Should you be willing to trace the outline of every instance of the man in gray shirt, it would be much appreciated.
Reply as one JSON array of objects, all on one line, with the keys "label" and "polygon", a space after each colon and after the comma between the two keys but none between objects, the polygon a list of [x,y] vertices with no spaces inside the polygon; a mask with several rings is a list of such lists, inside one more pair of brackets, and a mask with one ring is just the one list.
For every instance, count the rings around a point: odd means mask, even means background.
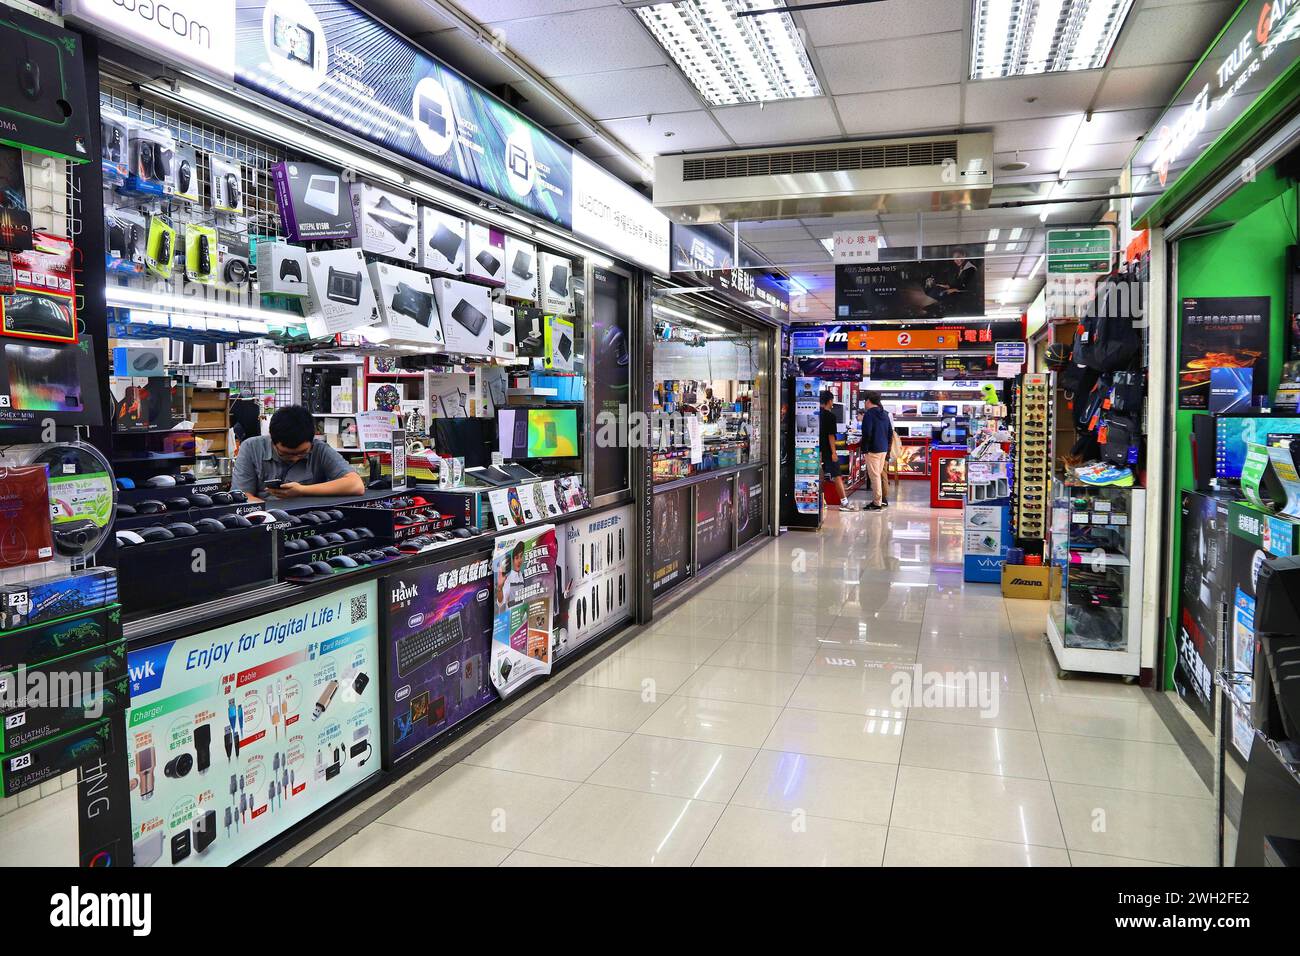
[{"label": "man in gray shirt", "polygon": [[231,487],[244,492],[254,501],[264,500],[267,495],[285,499],[306,496],[338,496],[361,495],[365,490],[364,482],[335,449],[322,442],[316,442],[313,416],[302,406],[293,405],[281,408],[271,417],[269,435],[246,438],[242,443],[234,466]]}]

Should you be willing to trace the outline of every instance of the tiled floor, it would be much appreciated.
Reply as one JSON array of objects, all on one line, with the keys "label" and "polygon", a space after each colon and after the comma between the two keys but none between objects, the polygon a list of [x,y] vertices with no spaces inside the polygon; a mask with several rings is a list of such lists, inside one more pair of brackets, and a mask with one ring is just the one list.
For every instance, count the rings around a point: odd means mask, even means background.
[{"label": "tiled floor", "polygon": [[[1042,636],[1046,603],[1004,600],[993,585],[964,585],[960,575],[961,513],[928,509],[917,485],[905,486],[895,506],[883,513],[831,514],[821,534],[790,533],[768,544],[544,703],[318,861],[323,865],[372,864],[599,865],[1055,865],[1212,864],[1214,825],[1211,798],[1140,687],[1078,676],[1062,681]],[[921,694],[900,698],[895,675]]]}]

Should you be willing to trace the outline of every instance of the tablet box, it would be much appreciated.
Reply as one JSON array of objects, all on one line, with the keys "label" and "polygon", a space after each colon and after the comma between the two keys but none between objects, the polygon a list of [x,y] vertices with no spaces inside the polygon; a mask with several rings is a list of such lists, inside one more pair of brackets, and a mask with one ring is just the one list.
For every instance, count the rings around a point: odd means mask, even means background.
[{"label": "tablet box", "polygon": [[494,333],[492,319],[492,305],[489,290],[482,286],[446,278],[436,278],[433,283],[435,297],[442,320],[447,351],[458,354],[490,356],[494,355]]},{"label": "tablet box", "polygon": [[424,205],[420,210],[420,266],[431,270],[463,276],[466,266],[466,220]]},{"label": "tablet box", "polygon": [[546,320],[544,351],[544,364],[547,369],[559,371],[572,371],[574,366],[574,355],[576,348],[576,340],[573,320],[555,315],[547,315]]},{"label": "tablet box", "polygon": [[413,264],[417,262],[417,249],[419,234],[416,203],[412,200],[369,183],[359,183],[352,186],[351,196],[358,232],[357,238],[353,240],[353,246],[367,252],[399,259]]},{"label": "tablet box", "polygon": [[574,310],[572,287],[572,261],[568,258],[544,252],[539,255],[539,267],[538,280],[543,309],[548,313],[572,314]]},{"label": "tablet box", "polygon": [[445,344],[443,330],[434,296],[433,279],[428,273],[407,269],[381,262],[371,262],[368,266],[372,283],[377,292],[382,325],[387,331],[389,340],[441,346]]},{"label": "tablet box", "polygon": [[63,706],[46,706],[23,708],[5,714],[0,734],[0,754],[7,754],[38,745],[60,735],[79,728],[92,721],[118,714],[125,710],[129,701],[129,677],[124,675],[112,680],[105,680],[83,700],[75,700]]},{"label": "tablet box", "polygon": [[536,247],[532,244],[508,234],[505,236],[506,296],[530,302],[536,302],[538,294],[538,264]]},{"label": "tablet box", "polygon": [[498,358],[512,359],[517,358],[515,332],[515,310],[508,305],[494,302],[492,314],[494,335],[494,350]]},{"label": "tablet box", "polygon": [[357,248],[309,252],[307,277],[310,293],[306,317],[309,334],[313,337],[321,337],[376,324],[379,320],[378,307],[363,252]]},{"label": "tablet box", "polygon": [[66,576],[46,578],[38,581],[0,585],[0,630],[9,630],[41,623],[100,608],[116,603],[118,597],[116,572],[110,568],[90,568]]},{"label": "tablet box", "polygon": [[468,226],[468,247],[466,265],[467,275],[480,279],[495,285],[504,285],[506,269],[505,256],[505,235],[503,231],[472,222]]},{"label": "tablet box", "polygon": [[350,239],[358,235],[350,188],[339,171],[312,163],[284,161],[271,166],[277,203],[287,236],[292,241],[309,241],[331,239]]},{"label": "tablet box", "polygon": [[115,718],[105,718],[0,760],[0,797],[7,797],[39,785],[43,782],[75,769],[96,757],[102,757],[109,753],[110,725]]},{"label": "tablet box", "polygon": [[264,240],[257,243],[257,269],[259,289],[263,294],[276,294],[294,297],[302,297],[308,295],[308,252],[304,248],[277,241]]}]

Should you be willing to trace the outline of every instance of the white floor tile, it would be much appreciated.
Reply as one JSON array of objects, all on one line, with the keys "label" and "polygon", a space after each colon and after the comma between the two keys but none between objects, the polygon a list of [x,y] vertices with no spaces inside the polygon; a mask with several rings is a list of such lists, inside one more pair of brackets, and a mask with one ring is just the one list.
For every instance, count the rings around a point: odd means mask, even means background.
[{"label": "white floor tile", "polygon": [[789,813],[734,806],[728,806],[695,861],[695,866],[708,867],[762,866],[841,867],[879,866],[882,858],[886,827],[811,816],[798,811]]}]

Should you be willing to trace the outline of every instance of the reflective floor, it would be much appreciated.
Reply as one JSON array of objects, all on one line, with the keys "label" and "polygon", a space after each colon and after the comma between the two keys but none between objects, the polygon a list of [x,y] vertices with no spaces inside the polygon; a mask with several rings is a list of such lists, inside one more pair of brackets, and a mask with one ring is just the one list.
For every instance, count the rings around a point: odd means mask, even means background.
[{"label": "reflective floor", "polygon": [[964,585],[960,571],[961,511],[931,511],[918,484],[903,483],[893,507],[881,513],[831,514],[821,534],[790,533],[762,548],[565,688],[320,859],[317,865],[1095,865],[1213,864],[1214,817],[1210,795],[1140,688],[1108,679],[1060,678],[1042,634],[1047,602],[1004,600],[995,585]]}]

